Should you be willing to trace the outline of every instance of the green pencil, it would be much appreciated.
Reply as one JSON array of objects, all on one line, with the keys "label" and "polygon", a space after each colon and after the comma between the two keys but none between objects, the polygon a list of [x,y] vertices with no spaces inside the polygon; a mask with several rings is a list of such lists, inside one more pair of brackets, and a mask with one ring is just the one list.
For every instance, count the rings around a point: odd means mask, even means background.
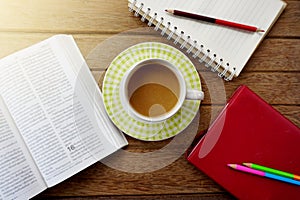
[{"label": "green pencil", "polygon": [[263,171],[266,172],[274,174],[285,177],[297,180],[300,180],[300,176],[298,175],[297,175],[290,173],[282,171],[267,167],[252,163],[244,163],[242,164],[250,168]]}]

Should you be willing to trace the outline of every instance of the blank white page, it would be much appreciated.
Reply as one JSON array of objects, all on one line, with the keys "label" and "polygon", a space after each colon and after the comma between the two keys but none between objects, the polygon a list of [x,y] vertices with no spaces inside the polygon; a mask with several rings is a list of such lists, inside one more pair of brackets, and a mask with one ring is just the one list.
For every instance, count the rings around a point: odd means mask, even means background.
[{"label": "blank white page", "polygon": [[[139,6],[142,2],[144,5],[142,10],[146,12],[147,8],[151,8],[150,17],[157,13],[157,19],[164,18],[164,23],[170,22],[171,24],[170,28],[172,31],[175,26],[177,27],[177,34],[184,30],[185,36],[190,36],[192,41],[196,40],[198,45],[203,44],[205,49],[210,49],[210,55],[216,54],[218,59],[222,58],[224,62],[230,64],[230,72],[233,68],[237,68],[235,75],[238,76],[260,42],[270,29],[272,25],[276,20],[286,5],[283,1],[279,0],[194,0],[137,0],[136,6]],[[257,32],[251,32],[232,28],[219,25],[177,16],[170,15],[164,11],[166,9],[174,9],[217,18],[244,24],[255,26],[266,31],[265,33]],[[129,0],[131,3],[133,0]]]}]

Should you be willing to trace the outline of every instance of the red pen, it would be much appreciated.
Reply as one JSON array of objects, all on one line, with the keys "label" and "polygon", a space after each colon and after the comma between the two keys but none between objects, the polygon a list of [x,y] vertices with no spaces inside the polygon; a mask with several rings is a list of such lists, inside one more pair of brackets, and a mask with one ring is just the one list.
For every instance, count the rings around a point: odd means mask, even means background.
[{"label": "red pen", "polygon": [[212,18],[213,17],[204,16],[196,14],[185,12],[183,11],[166,9],[165,11],[171,14],[184,17],[195,19],[203,21],[221,25],[231,27],[249,31],[254,32],[264,32],[264,30],[259,29],[256,27],[238,23],[220,19]]}]

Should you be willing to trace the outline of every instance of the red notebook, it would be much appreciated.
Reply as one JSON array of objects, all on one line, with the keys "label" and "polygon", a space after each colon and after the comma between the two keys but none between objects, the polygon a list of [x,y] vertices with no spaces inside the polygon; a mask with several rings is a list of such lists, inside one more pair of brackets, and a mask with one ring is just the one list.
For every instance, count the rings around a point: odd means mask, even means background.
[{"label": "red notebook", "polygon": [[227,164],[242,164],[243,162],[254,163],[284,171],[300,175],[300,129],[268,104],[246,86],[240,86],[228,102],[217,118],[212,124],[206,133],[192,150],[187,159],[194,165],[239,199],[296,199],[300,198],[300,187],[295,185],[266,178],[234,170],[228,167]]}]

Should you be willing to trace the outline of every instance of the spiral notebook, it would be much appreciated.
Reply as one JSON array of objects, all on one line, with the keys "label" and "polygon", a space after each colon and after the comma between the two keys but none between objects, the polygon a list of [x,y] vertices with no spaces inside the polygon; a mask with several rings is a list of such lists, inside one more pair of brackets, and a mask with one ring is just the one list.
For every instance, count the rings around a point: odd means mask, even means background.
[{"label": "spiral notebook", "polygon": [[[234,77],[238,76],[255,50],[271,28],[286,6],[286,3],[280,0],[228,0],[224,1],[220,0],[128,0],[128,6],[130,11],[134,12],[134,16],[140,16],[142,21],[145,21],[149,26],[154,25],[156,30],[160,30],[162,35],[173,40],[175,44],[178,44],[180,48],[190,54],[201,63],[205,63],[205,66],[218,73],[218,75],[226,80],[230,80]],[[262,29],[266,32],[250,32],[226,27],[214,24],[171,15],[165,12],[165,9],[176,9],[198,14],[204,15],[250,25],[255,26]]]}]

